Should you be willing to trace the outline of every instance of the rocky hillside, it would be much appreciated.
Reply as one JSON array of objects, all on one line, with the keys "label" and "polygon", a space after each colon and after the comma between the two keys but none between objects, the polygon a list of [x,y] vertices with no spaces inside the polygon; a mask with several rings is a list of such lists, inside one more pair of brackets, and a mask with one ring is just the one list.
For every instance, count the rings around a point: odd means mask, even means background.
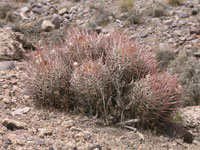
[{"label": "rocky hillside", "polygon": [[[134,0],[134,4],[127,0],[25,0],[1,0],[0,5],[0,149],[5,150],[133,150],[131,149],[145,150],[149,149],[156,150],[199,150],[200,144],[200,102],[199,98],[200,84],[199,74],[200,40],[200,0],[183,0],[175,6],[166,2],[169,0]],[[163,129],[164,133],[159,133],[134,127],[134,120],[125,123],[112,126],[105,126],[101,120],[71,113],[61,112],[57,110],[38,109],[35,106],[32,99],[27,95],[27,91],[24,87],[26,56],[29,52],[41,48],[45,45],[50,47],[64,41],[66,33],[69,28],[80,27],[99,33],[107,33],[113,29],[123,31],[131,37],[138,45],[138,47],[154,52],[162,67],[167,70],[180,74],[182,86],[185,88],[186,95],[182,98],[186,101],[175,115],[174,121],[183,124],[179,125],[170,124]],[[194,71],[196,76],[190,78],[185,72],[191,72],[191,67]],[[193,135],[192,139],[185,134],[185,130]]]}]

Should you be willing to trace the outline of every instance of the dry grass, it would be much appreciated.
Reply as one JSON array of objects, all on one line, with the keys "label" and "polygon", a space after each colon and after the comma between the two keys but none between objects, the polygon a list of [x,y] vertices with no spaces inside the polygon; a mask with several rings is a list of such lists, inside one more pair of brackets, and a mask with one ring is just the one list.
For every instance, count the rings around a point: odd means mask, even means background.
[{"label": "dry grass", "polygon": [[133,10],[134,6],[134,0],[120,0],[119,3],[119,8],[121,12],[128,12],[132,10]]},{"label": "dry grass", "polygon": [[162,69],[166,69],[172,60],[173,61],[175,58],[175,53],[173,51],[169,50],[157,50],[156,53],[156,58],[159,63],[159,67]]},{"label": "dry grass", "polygon": [[173,6],[177,6],[181,4],[182,4],[182,0],[165,0],[165,3]]}]

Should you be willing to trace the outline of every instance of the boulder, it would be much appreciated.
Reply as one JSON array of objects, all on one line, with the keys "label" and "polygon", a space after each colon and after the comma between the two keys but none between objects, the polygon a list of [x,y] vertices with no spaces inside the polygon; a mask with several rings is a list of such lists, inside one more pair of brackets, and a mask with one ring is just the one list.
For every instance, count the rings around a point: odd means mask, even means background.
[{"label": "boulder", "polygon": [[23,34],[16,32],[11,31],[13,30],[7,29],[0,29],[0,61],[16,60],[20,60],[23,59],[25,53],[29,48],[33,47],[28,41]]}]

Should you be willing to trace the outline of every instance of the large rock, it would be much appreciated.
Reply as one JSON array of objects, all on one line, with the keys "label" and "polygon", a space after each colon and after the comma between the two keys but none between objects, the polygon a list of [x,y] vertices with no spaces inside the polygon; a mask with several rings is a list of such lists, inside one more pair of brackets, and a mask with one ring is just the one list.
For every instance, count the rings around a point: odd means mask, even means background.
[{"label": "large rock", "polygon": [[23,58],[25,51],[29,48],[33,47],[27,40],[23,34],[13,32],[12,30],[6,29],[0,29],[0,61],[9,60],[21,60]]},{"label": "large rock", "polygon": [[190,127],[195,128],[200,126],[200,106],[192,106],[184,108],[183,108],[179,111],[181,112],[180,114],[183,120],[183,125],[186,127]]}]

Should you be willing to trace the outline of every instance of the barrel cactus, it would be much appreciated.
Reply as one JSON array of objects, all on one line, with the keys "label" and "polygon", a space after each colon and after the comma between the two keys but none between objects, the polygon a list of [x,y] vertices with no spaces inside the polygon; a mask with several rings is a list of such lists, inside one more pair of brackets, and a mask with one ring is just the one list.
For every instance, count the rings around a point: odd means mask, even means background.
[{"label": "barrel cactus", "polygon": [[133,115],[140,118],[142,124],[151,126],[154,125],[159,125],[159,123],[164,122],[169,119],[172,114],[178,107],[180,103],[181,93],[180,95],[181,90],[176,80],[176,76],[170,74],[165,72],[166,73],[160,73],[152,75],[148,75],[146,78],[142,79],[139,81],[135,82],[131,93],[132,105]]}]

